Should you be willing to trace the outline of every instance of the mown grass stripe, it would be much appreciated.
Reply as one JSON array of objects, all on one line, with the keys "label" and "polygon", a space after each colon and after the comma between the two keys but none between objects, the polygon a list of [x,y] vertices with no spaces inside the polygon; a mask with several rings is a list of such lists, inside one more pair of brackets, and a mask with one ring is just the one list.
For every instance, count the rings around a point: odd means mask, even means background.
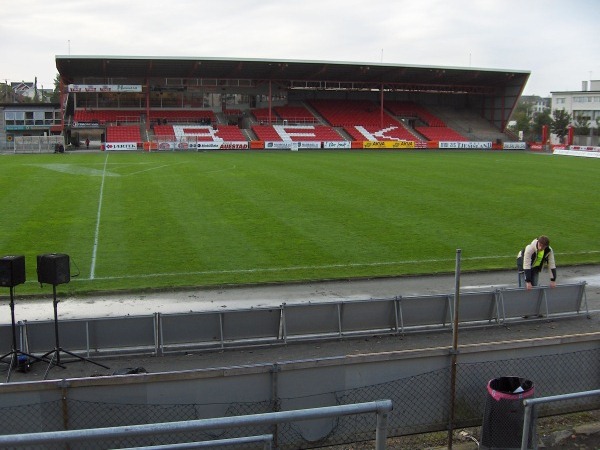
[{"label": "mown grass stripe", "polygon": [[[8,155],[0,167],[0,253],[26,255],[28,280],[35,279],[35,255],[54,252],[67,253],[82,271],[79,279],[87,282],[69,284],[65,290],[143,289],[159,287],[271,282],[449,272],[454,269],[453,258],[456,248],[462,249],[464,271],[513,268],[513,255],[532,238],[543,233],[550,235],[561,264],[599,263],[597,229],[600,195],[597,189],[599,161],[520,152],[464,151],[351,151],[291,152],[259,152],[143,153],[136,152],[56,155]],[[51,170],[61,164],[61,171]]]}]

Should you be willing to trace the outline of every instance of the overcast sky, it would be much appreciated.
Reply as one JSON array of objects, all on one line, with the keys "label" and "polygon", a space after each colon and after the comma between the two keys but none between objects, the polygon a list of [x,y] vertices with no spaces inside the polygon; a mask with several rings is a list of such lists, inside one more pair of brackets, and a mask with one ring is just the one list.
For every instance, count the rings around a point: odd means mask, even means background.
[{"label": "overcast sky", "polygon": [[58,1],[32,0],[21,2],[2,0],[0,27],[0,81],[38,81],[38,86],[52,87],[56,74],[55,55],[214,57],[316,60],[482,68],[532,71],[523,94],[547,96],[553,91],[580,90],[583,80],[600,79],[600,0],[594,0],[232,0],[62,0]]}]

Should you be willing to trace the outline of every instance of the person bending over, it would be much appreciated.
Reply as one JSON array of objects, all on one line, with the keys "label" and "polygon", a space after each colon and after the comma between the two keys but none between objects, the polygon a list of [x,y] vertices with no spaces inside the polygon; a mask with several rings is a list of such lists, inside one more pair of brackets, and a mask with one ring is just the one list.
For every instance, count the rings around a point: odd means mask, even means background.
[{"label": "person bending over", "polygon": [[549,244],[550,242],[548,236],[542,235],[534,240],[517,254],[517,265],[518,271],[519,287],[525,286],[529,290],[533,286],[537,286],[539,281],[539,274],[545,265],[551,270],[550,287],[555,287],[557,274],[554,253]]}]

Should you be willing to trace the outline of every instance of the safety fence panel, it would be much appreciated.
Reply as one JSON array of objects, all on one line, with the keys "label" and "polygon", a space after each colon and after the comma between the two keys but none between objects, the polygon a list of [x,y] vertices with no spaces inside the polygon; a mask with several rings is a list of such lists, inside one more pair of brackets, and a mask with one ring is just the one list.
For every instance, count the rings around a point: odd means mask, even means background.
[{"label": "safety fence panel", "polygon": [[160,321],[161,327],[160,346],[163,351],[168,351],[180,349],[186,346],[207,347],[215,346],[222,347],[221,316],[220,312],[206,312],[204,313],[194,312],[189,313],[175,314],[160,314]]},{"label": "safety fence panel", "polygon": [[[72,352],[99,353],[117,353],[121,351],[129,351],[140,348],[153,351],[156,345],[155,324],[155,316],[137,316],[133,317],[124,317],[97,319],[84,319],[62,320],[58,322],[59,346]],[[55,329],[55,323],[50,321],[42,321],[38,322],[27,322],[26,327],[26,336],[28,352],[32,353],[48,351],[55,347],[56,342]]]},{"label": "safety fence panel", "polygon": [[136,316],[124,317],[120,322],[93,320],[88,321],[88,333],[89,347],[92,349],[121,349],[124,347],[123,342],[127,342],[129,347],[133,349],[142,348],[154,348],[157,340],[155,321],[155,315],[150,316]]},{"label": "safety fence panel", "polygon": [[[499,318],[499,311],[498,292],[472,292],[460,293],[459,298],[459,320],[462,323],[477,322],[489,322],[493,321],[498,322]],[[454,304],[454,296],[452,296],[452,304]],[[454,319],[454,310],[451,318]]]},{"label": "safety fence panel", "polygon": [[451,317],[451,297],[447,295],[430,295],[432,296],[412,297],[399,297],[401,327],[403,332],[410,328],[417,328],[427,326],[444,326],[450,323]]},{"label": "safety fence panel", "polygon": [[548,309],[548,314],[566,314],[575,312],[579,313],[583,307],[588,315],[587,300],[585,296],[585,284],[581,283],[578,284],[574,284],[558,285],[554,288],[544,290]]},{"label": "safety fence panel", "polygon": [[279,308],[271,308],[267,309],[259,309],[230,311],[222,313],[223,333],[223,339],[225,343],[230,342],[236,343],[254,341],[275,341],[279,338],[281,311]]},{"label": "safety fence panel", "polygon": [[284,339],[289,339],[322,336],[341,336],[340,311],[340,303],[312,303],[310,304],[283,305],[284,335]]},{"label": "safety fence panel", "polygon": [[499,291],[502,307],[502,313],[503,319],[525,317],[543,315],[546,311],[546,304],[542,289],[538,288],[534,288],[527,290],[520,288],[510,288],[508,289],[503,289]]},{"label": "safety fence panel", "polygon": [[[427,329],[442,329],[450,326],[454,317],[454,295],[435,295],[318,303],[286,304],[276,307],[223,311],[214,311],[103,318],[59,320],[60,346],[69,350],[100,354],[114,354],[132,352],[157,354],[188,349],[205,349],[241,346],[283,344],[291,340],[324,340],[356,336],[363,334],[394,334]],[[511,288],[488,291],[461,293],[459,305],[459,323],[466,326],[492,322],[501,323],[507,320],[521,320],[528,317],[570,316],[580,314],[583,309],[588,314],[584,283],[551,288],[515,289]],[[17,324],[17,341],[24,351],[31,353],[50,351],[55,346],[55,323],[51,321],[34,321]],[[1,348],[5,354],[11,350],[12,339],[10,325],[0,325]]]},{"label": "safety fence panel", "polygon": [[375,332],[380,333],[397,333],[399,330],[399,323],[397,311],[397,304],[395,299],[372,299],[374,300],[343,302],[341,305],[341,324],[342,334],[346,336],[357,334],[371,333]]},{"label": "safety fence panel", "polygon": [[12,329],[10,325],[0,325],[0,355],[8,354],[11,350],[12,344]]}]

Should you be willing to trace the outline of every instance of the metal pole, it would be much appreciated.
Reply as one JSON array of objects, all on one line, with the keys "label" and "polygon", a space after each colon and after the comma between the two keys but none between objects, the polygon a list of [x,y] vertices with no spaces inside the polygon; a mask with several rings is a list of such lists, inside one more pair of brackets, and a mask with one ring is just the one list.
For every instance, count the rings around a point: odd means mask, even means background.
[{"label": "metal pole", "polygon": [[57,305],[58,303],[56,291],[56,286],[57,285],[53,284],[53,299],[54,319],[55,341],[55,348],[56,352],[55,353],[57,365],[61,366],[60,355],[59,335],[58,324]]},{"label": "metal pole", "polygon": [[[12,334],[12,350],[14,353],[17,349],[16,327],[15,326],[15,316],[14,293],[14,287],[10,285],[10,306],[11,312]],[[10,372],[10,367],[9,369],[9,374]],[[12,366],[12,362],[11,360],[11,364]]]},{"label": "metal pole", "polygon": [[456,249],[455,281],[454,307],[453,328],[453,343],[451,353],[451,375],[450,398],[449,424],[448,431],[448,449],[451,450],[452,448],[455,405],[456,375],[456,369],[458,350],[458,335],[459,313],[460,287],[460,271],[461,249]]},{"label": "metal pole", "polygon": [[523,428],[521,445],[521,449],[527,450],[528,448],[529,433],[529,429],[531,421],[531,417],[533,406],[534,405],[528,404],[527,405],[525,400],[524,405],[525,403],[524,415]]},{"label": "metal pole", "polygon": [[377,416],[376,435],[376,450],[385,450],[386,448],[387,431],[388,419],[388,412],[378,412]]}]

